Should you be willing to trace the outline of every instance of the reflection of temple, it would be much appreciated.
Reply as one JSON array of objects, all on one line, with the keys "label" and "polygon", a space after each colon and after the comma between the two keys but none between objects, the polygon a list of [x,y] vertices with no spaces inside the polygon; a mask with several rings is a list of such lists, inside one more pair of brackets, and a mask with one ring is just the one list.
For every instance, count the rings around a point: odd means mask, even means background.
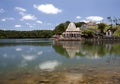
[{"label": "reflection of temple", "polygon": [[100,59],[104,57],[104,56],[108,56],[108,55],[110,56],[114,54],[120,55],[119,50],[118,52],[119,48],[118,44],[104,43],[100,43],[94,42],[96,43],[91,42],[75,41],[56,41],[58,42],[54,41],[56,42],[51,46],[55,49],[55,51],[61,55],[62,56],[66,56],[70,58],[75,58],[75,55],[78,59],[80,57],[84,58],[93,59]]},{"label": "reflection of temple", "polygon": [[65,48],[70,58],[72,58],[77,54],[75,53],[79,53],[80,52],[80,48],[81,42],[77,41],[63,41],[65,42],[61,42],[63,47],[64,48]]}]

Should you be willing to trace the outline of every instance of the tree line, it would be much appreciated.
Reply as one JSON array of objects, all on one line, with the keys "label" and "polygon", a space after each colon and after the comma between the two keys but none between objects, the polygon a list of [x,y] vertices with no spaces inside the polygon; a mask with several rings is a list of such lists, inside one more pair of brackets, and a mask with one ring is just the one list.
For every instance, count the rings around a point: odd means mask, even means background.
[{"label": "tree line", "polygon": [[41,30],[27,31],[16,31],[4,30],[0,30],[0,38],[50,38],[53,34],[52,30]]}]

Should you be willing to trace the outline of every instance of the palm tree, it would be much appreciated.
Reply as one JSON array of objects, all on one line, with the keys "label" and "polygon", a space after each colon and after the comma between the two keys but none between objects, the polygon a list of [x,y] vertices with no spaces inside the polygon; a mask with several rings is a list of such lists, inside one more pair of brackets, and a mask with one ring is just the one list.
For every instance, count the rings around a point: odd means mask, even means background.
[{"label": "palm tree", "polygon": [[111,16],[106,18],[111,22],[111,28],[112,26],[112,21],[113,21]]}]

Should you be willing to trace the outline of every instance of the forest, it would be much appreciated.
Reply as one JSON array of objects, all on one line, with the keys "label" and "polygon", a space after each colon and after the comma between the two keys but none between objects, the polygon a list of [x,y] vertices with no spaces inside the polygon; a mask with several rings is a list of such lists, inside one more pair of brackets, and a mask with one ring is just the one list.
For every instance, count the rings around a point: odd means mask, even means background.
[{"label": "forest", "polygon": [[4,30],[0,30],[0,37],[1,39],[8,38],[50,38],[53,34],[52,35],[52,30],[40,30],[26,31],[16,31]]}]

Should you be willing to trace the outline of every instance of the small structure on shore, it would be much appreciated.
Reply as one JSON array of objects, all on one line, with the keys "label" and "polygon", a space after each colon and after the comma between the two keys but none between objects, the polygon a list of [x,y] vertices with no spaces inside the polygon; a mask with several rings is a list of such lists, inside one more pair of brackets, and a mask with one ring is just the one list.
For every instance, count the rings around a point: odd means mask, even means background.
[{"label": "small structure on shore", "polygon": [[65,32],[62,33],[62,38],[61,36],[60,40],[81,40],[81,31],[79,27],[76,28],[76,26],[72,21],[68,26]]},{"label": "small structure on shore", "polygon": [[112,33],[113,33],[109,28],[106,32],[106,36],[108,37],[112,37],[113,36]]}]

